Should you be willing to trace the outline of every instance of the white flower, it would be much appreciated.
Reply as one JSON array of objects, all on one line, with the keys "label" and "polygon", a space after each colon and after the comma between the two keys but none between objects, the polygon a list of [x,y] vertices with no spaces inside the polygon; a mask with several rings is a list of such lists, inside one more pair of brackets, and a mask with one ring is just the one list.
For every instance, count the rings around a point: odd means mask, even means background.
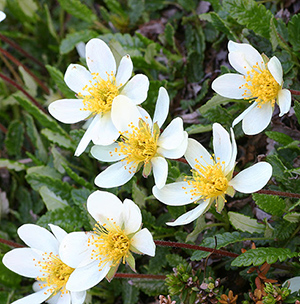
[{"label": "white flower", "polygon": [[166,182],[168,171],[168,164],[165,158],[176,159],[182,157],[186,150],[188,134],[183,129],[183,122],[181,118],[175,118],[160,135],[160,128],[164,122],[168,114],[169,106],[169,97],[167,91],[161,86],[153,119],[153,123],[149,114],[144,110],[136,107],[125,97],[117,97],[112,108],[112,118],[115,125],[121,133],[120,141],[108,146],[93,146],[90,153],[99,160],[107,162],[118,161],[99,174],[95,180],[95,184],[100,187],[108,188],[122,185],[129,181],[138,170],[143,166],[143,176],[146,177],[150,174],[152,167],[155,183],[158,188],[164,187]]},{"label": "white flower", "polygon": [[135,271],[135,261],[131,252],[153,256],[155,255],[155,245],[149,230],[145,228],[141,229],[142,219],[140,210],[134,202],[126,198],[123,203],[113,194],[108,192],[96,191],[90,195],[87,201],[87,208],[92,217],[97,221],[93,232],[75,232],[68,234],[61,244],[60,251],[60,255],[63,261],[66,261],[72,268],[79,263],[81,264],[75,269],[67,283],[67,288],[72,291],[81,291],[93,287],[101,281],[105,276],[108,280],[112,279],[120,263],[128,263],[131,268]]},{"label": "white flower", "polygon": [[155,185],[153,188],[153,193],[156,198],[165,204],[175,206],[186,205],[192,203],[198,203],[197,207],[186,213],[173,222],[167,224],[172,226],[188,224],[193,221],[209,209],[212,203],[215,202],[217,211],[221,212],[226,201],[224,196],[227,194],[233,196],[236,190],[243,193],[251,193],[260,190],[268,181],[272,174],[272,166],[265,162],[260,162],[242,171],[232,178],[233,172],[235,165],[237,150],[234,135],[231,128],[231,140],[227,131],[217,122],[213,126],[213,137],[214,159],[201,144],[193,139],[189,139],[188,147],[184,157],[192,168],[192,176],[186,178],[181,182],[177,182],[167,185],[159,190]]},{"label": "white flower", "polygon": [[111,109],[116,96],[126,96],[131,100],[133,104],[139,104],[146,100],[149,84],[149,80],[145,75],[137,74],[129,80],[132,74],[133,66],[129,55],[124,56],[121,60],[117,72],[116,69],[116,63],[113,55],[106,43],[99,39],[94,38],[90,40],[86,45],[86,60],[89,70],[82,66],[77,64],[71,64],[66,71],[64,79],[69,88],[78,94],[79,99],[64,99],[58,100],[50,104],[49,109],[50,114],[63,123],[75,123],[93,117],[93,119],[75,151],[75,155],[78,156],[84,151],[91,140],[96,144],[107,145],[111,144],[118,138],[119,134],[111,119]]},{"label": "white flower", "polygon": [[245,134],[252,135],[258,134],[268,126],[271,120],[275,102],[279,105],[281,116],[288,112],[291,106],[291,95],[290,91],[286,89],[282,89],[283,81],[283,73],[281,64],[277,57],[274,56],[265,64],[263,58],[251,45],[242,43],[237,43],[229,41],[228,45],[229,53],[228,57],[230,64],[241,74],[226,74],[219,77],[212,82],[212,88],[220,95],[228,98],[241,99],[251,99],[250,102],[255,101],[252,105],[236,118],[233,122],[233,127],[242,120],[242,127]]},{"label": "white flower", "polygon": [[1,22],[6,18],[6,14],[2,11],[0,11],[0,22]]},{"label": "white flower", "polygon": [[22,276],[33,278],[37,280],[33,285],[34,293],[18,300],[12,303],[17,304],[24,304],[41,303],[45,301],[51,304],[61,304],[65,303],[80,304],[84,302],[86,293],[83,289],[79,292],[71,292],[66,288],[66,284],[70,276],[73,272],[76,265],[72,268],[62,262],[59,253],[59,246],[62,240],[67,234],[63,229],[55,225],[49,225],[53,234],[46,229],[33,224],[25,224],[18,229],[18,236],[31,248],[17,248],[5,254],[2,261],[6,267]]}]

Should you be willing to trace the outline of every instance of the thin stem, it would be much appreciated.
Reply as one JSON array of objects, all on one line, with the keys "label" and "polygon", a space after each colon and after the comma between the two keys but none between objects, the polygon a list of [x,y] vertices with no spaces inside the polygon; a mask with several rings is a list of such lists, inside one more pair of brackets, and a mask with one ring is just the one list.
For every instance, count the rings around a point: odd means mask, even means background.
[{"label": "thin stem", "polygon": [[223,250],[219,250],[212,248],[205,247],[201,246],[183,243],[180,243],[168,241],[154,240],[155,244],[159,246],[170,247],[184,248],[189,249],[198,250],[202,251],[209,252],[220,255],[225,256],[231,257],[235,258],[239,256],[238,254],[230,252]]},{"label": "thin stem", "polygon": [[173,159],[176,161],[188,164],[188,163],[185,158],[180,158],[176,159]]},{"label": "thin stem", "polygon": [[300,95],[300,91],[294,90],[289,89],[291,93],[291,94],[296,95]]},{"label": "thin stem", "polygon": [[294,193],[284,192],[280,191],[264,190],[260,190],[255,193],[257,193],[270,195],[274,195],[293,198],[299,198],[300,200],[300,194]]},{"label": "thin stem", "polygon": [[165,280],[166,278],[166,276],[164,275],[159,275],[145,274],[127,273],[116,273],[114,277],[115,278],[135,278],[148,279]]},{"label": "thin stem", "polygon": [[19,248],[26,247],[22,245],[18,243],[17,243],[7,240],[0,238],[0,243],[2,243],[12,247]]},{"label": "thin stem", "polygon": [[47,114],[46,110],[34,99],[31,95],[18,84],[14,81],[1,73],[0,74],[0,78],[4,79],[6,81],[17,88],[19,90],[23,92],[23,94],[27,96],[37,107],[45,113]]}]

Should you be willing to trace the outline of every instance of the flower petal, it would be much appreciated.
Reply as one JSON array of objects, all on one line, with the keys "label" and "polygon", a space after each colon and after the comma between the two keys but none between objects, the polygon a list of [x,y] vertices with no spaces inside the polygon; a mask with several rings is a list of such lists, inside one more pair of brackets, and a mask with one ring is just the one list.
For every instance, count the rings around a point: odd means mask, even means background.
[{"label": "flower petal", "polygon": [[82,304],[84,301],[86,297],[86,291],[83,291],[79,292],[71,292],[71,300],[72,304]]},{"label": "flower petal", "polygon": [[237,151],[237,147],[233,130],[234,129],[230,128],[231,134],[231,150],[232,150],[231,154],[231,158],[227,165],[225,167],[224,172],[225,176],[234,169],[236,161]]},{"label": "flower petal", "polygon": [[52,293],[45,288],[44,289],[29,295],[25,297],[13,302],[13,304],[33,304],[31,303],[39,304],[45,301],[51,294]]},{"label": "flower petal", "polygon": [[56,225],[50,224],[48,224],[52,232],[58,241],[60,243],[62,240],[67,234],[67,232],[63,230],[63,229]]},{"label": "flower petal", "polygon": [[188,144],[188,133],[184,131],[184,137],[182,141],[178,146],[177,148],[171,149],[165,149],[161,147],[158,147],[157,152],[159,154],[166,158],[175,159],[182,157],[186,152]]},{"label": "flower petal", "polygon": [[253,70],[253,66],[257,65],[261,68],[263,69],[264,67],[264,62],[262,57],[258,51],[253,47],[249,44],[243,43],[236,43],[232,41],[229,41],[228,45],[229,53],[228,57],[231,65],[234,69],[244,75],[247,75],[247,71],[251,71],[252,68]]},{"label": "flower petal", "polygon": [[49,105],[48,110],[51,115],[56,119],[61,122],[69,124],[76,123],[83,120],[87,118],[91,113],[90,111],[82,110],[81,110],[84,106],[82,100],[83,99],[62,99],[53,102]]},{"label": "flower petal", "polygon": [[10,251],[5,254],[2,260],[3,264],[9,269],[14,272],[20,275],[31,278],[35,278],[41,275],[40,271],[40,267],[35,266],[38,260],[42,260],[42,251],[40,254],[36,251],[35,251],[30,248],[18,248]]},{"label": "flower petal", "polygon": [[77,292],[86,290],[96,285],[103,279],[104,279],[110,268],[111,263],[106,263],[100,271],[99,266],[99,260],[94,260],[93,262],[89,264],[84,267],[76,268],[72,274],[70,276],[68,281],[66,285],[66,289],[71,291],[72,292]]},{"label": "flower petal", "polygon": [[25,224],[18,228],[18,234],[27,246],[34,248],[47,253],[53,252],[54,254],[58,254],[58,250],[59,244],[57,239],[48,230],[37,225],[31,224]]},{"label": "flower petal", "polygon": [[234,74],[229,73],[222,75],[215,79],[212,83],[212,88],[215,92],[224,97],[228,98],[239,99],[243,99],[244,97],[245,90],[248,91],[244,86],[246,82],[244,76],[238,74]]},{"label": "flower petal", "polygon": [[185,225],[190,223],[196,219],[200,216],[206,211],[210,204],[210,199],[207,200],[202,202],[195,208],[185,213],[178,218],[173,222],[170,222],[166,223],[167,225],[172,226]]},{"label": "flower petal", "polygon": [[6,14],[2,11],[0,11],[0,22],[1,22],[6,18]]},{"label": "flower petal", "polygon": [[149,114],[146,110],[139,106],[136,106],[138,110],[140,113],[141,117],[144,121],[145,122],[149,125],[149,128],[152,128],[153,124],[152,120]]},{"label": "flower petal", "polygon": [[156,247],[151,234],[147,228],[143,228],[143,229],[136,233],[131,240],[131,245],[139,251],[144,254],[146,254],[153,257],[154,255],[155,257],[155,249]]},{"label": "flower petal", "polygon": [[212,165],[213,161],[212,157],[204,147],[197,141],[189,137],[188,142],[188,146],[185,154],[184,155],[187,161],[192,168],[195,169],[195,166],[200,164],[206,167],[208,165]]},{"label": "flower petal", "polygon": [[213,130],[213,143],[215,158],[216,162],[220,162],[222,165],[224,161],[224,166],[227,166],[230,161],[232,154],[232,145],[230,140],[229,133],[218,123],[214,123],[212,128]]},{"label": "flower petal", "polygon": [[278,92],[278,102],[280,110],[280,114],[279,115],[280,117],[287,113],[290,110],[291,106],[291,93],[290,91],[286,89],[283,89]]},{"label": "flower petal", "polygon": [[116,63],[113,55],[110,49],[106,43],[100,39],[94,38],[89,41],[86,45],[86,60],[89,70],[93,73],[99,73],[99,75],[102,79],[107,80],[109,75],[113,74],[114,76],[116,73]]},{"label": "flower petal", "polygon": [[71,304],[71,297],[70,293],[61,293],[60,297],[58,297],[58,299],[56,303],[57,304]]},{"label": "flower petal", "polygon": [[156,187],[157,186],[159,190],[160,189],[165,185],[167,179],[168,171],[168,164],[164,157],[155,157],[153,158],[152,158],[151,162],[153,166],[153,173]]},{"label": "flower petal", "polygon": [[265,162],[260,162],[242,171],[235,176],[229,183],[234,189],[240,192],[245,193],[252,193],[257,191],[263,188],[268,182],[272,175],[272,167],[269,163]]},{"label": "flower petal", "polygon": [[267,64],[268,68],[268,69],[278,84],[281,86],[283,82],[283,73],[282,66],[279,60],[276,56],[273,56],[269,61]]},{"label": "flower petal", "polygon": [[128,54],[124,56],[123,56],[120,62],[117,73],[116,80],[116,84],[119,88],[120,85],[120,87],[125,85],[131,76],[132,74],[133,68],[133,64],[131,59],[129,55]]},{"label": "flower petal", "polygon": [[178,147],[178,144],[182,142],[185,136],[184,133],[183,127],[183,123],[182,118],[178,117],[174,119],[171,122],[162,133],[159,138],[157,144],[159,146],[165,149],[174,149]]},{"label": "flower petal", "polygon": [[123,185],[130,180],[135,173],[135,168],[131,167],[131,164],[126,165],[126,162],[125,162],[120,161],[114,164],[113,164],[100,173],[95,179],[95,183],[98,187],[107,188],[117,187]]},{"label": "flower petal", "polygon": [[183,181],[184,182],[177,182],[165,185],[164,187],[160,189],[156,186],[154,186],[152,190],[153,194],[157,199],[165,204],[172,206],[179,206],[189,204],[201,198],[199,197],[201,196],[193,196],[189,190],[190,187],[187,182]]},{"label": "flower petal", "polygon": [[255,102],[253,102],[251,106],[250,106],[237,117],[234,120],[232,124],[232,128],[236,125],[241,121],[242,121],[247,114],[255,107],[257,106],[257,103]]},{"label": "flower petal", "polygon": [[161,127],[165,121],[167,117],[169,110],[170,99],[168,93],[164,87],[160,87],[158,97],[156,104],[153,120],[154,123],[157,122],[158,126]]},{"label": "flower petal", "polygon": [[87,202],[87,207],[88,211],[91,215],[100,225],[104,224],[108,226],[113,222],[114,222],[119,226],[123,225],[122,214],[124,208],[123,204],[119,198],[115,195],[109,192],[99,190],[94,192],[88,197]]},{"label": "flower petal", "polygon": [[127,235],[133,233],[134,233],[139,230],[142,224],[142,217],[140,209],[133,201],[129,199],[125,199],[123,205],[123,209],[122,218],[124,227],[124,231]]},{"label": "flower petal", "polygon": [[89,71],[84,67],[80,65],[76,64],[72,64],[68,66],[68,67],[65,74],[64,79],[67,85],[70,89],[78,94],[79,93],[83,95],[90,95],[88,91],[83,89],[89,87],[94,81],[93,82],[93,77]]},{"label": "flower petal", "polygon": [[262,107],[260,108],[257,106],[247,113],[242,122],[242,128],[245,134],[250,135],[255,135],[259,133],[265,129],[269,124],[271,120],[273,111],[273,107],[272,107],[271,103],[266,103],[260,106]]},{"label": "flower petal", "polygon": [[100,145],[96,145],[92,147],[90,153],[91,151],[92,156],[97,159],[104,162],[112,162],[117,161],[123,159],[126,155],[119,153],[120,147],[118,143],[113,143],[113,144],[105,146]]},{"label": "flower petal", "polygon": [[135,104],[139,104],[146,100],[149,87],[149,82],[148,77],[142,74],[137,74],[124,86],[120,93],[122,95],[124,95],[131,99]]}]

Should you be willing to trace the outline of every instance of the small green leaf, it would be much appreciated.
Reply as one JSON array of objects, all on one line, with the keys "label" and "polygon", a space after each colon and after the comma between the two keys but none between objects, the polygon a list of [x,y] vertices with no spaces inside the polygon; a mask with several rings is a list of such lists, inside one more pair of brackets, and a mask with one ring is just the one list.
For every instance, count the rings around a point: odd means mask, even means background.
[{"label": "small green leaf", "polygon": [[263,224],[258,223],[255,219],[253,219],[248,216],[235,212],[229,212],[228,214],[230,223],[231,223],[233,227],[239,230],[246,232],[253,233],[257,232],[258,233],[263,233],[265,229],[265,225]]},{"label": "small green leaf", "polygon": [[286,207],[285,201],[281,198],[277,196],[262,194],[253,193],[252,196],[255,202],[258,206],[259,208],[268,213],[272,215],[281,216],[282,216],[285,211],[285,207]]},{"label": "small green leaf", "polygon": [[300,213],[294,212],[293,213],[289,213],[285,215],[284,216],[283,218],[287,221],[292,223],[296,223],[300,221]]},{"label": "small green leaf", "polygon": [[58,196],[46,186],[42,186],[39,190],[40,195],[41,195],[44,202],[47,208],[47,210],[54,211],[52,210],[63,208],[69,204],[64,200],[62,199]]},{"label": "small green leaf", "polygon": [[17,171],[21,171],[26,169],[26,166],[23,164],[19,162],[6,159],[0,159],[0,168],[8,168],[6,169]]},{"label": "small green leaf", "polygon": [[294,52],[295,51],[299,51],[300,49],[300,14],[295,14],[291,19],[288,24],[289,42],[292,44]]},{"label": "small green leaf", "polygon": [[49,141],[56,144],[62,148],[64,148],[70,150],[74,152],[76,148],[74,142],[73,143],[69,136],[63,135],[53,131],[49,129],[43,129],[41,132]]},{"label": "small green leaf", "polygon": [[16,155],[14,156],[20,155],[21,151],[21,148],[23,144],[24,134],[24,130],[23,123],[17,120],[13,120],[9,125],[5,140],[5,144],[7,151],[9,155]]},{"label": "small green leaf", "polygon": [[175,44],[174,36],[175,34],[175,30],[173,26],[169,23],[167,23],[165,27],[164,34],[165,34],[165,38],[167,43],[174,48]]},{"label": "small green leaf", "polygon": [[138,302],[139,290],[139,289],[134,286],[129,284],[127,280],[123,280],[122,285],[122,297],[123,301],[121,302],[124,304],[135,304]]},{"label": "small green leaf", "polygon": [[90,183],[80,176],[75,172],[65,163],[63,163],[62,166],[66,172],[74,181],[80,185],[81,185],[90,190],[93,190],[94,188],[94,186]]},{"label": "small green leaf", "polygon": [[293,142],[293,139],[289,136],[281,132],[270,131],[266,131],[265,134],[270,138],[279,143],[283,145],[287,145]]},{"label": "small green leaf", "polygon": [[131,24],[135,24],[140,18],[142,15],[145,9],[145,1],[143,0],[128,0],[128,7],[130,8],[129,15],[130,22]]},{"label": "small green leaf", "polygon": [[135,203],[141,208],[145,207],[146,200],[147,196],[147,191],[144,187],[137,185],[138,184],[134,181],[132,184],[132,198]]},{"label": "small green leaf", "polygon": [[187,131],[189,135],[203,133],[208,132],[212,130],[212,126],[211,124],[207,125],[204,125],[198,124],[196,125],[192,125],[185,129],[186,133]]},{"label": "small green leaf", "polygon": [[295,114],[297,118],[299,125],[300,123],[300,104],[299,102],[295,100],[294,102],[294,106]]}]

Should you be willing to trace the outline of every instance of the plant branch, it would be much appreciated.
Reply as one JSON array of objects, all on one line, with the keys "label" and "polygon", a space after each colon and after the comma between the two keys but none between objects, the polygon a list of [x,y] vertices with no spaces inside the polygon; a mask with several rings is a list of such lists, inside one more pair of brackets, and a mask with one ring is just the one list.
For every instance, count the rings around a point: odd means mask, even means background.
[{"label": "plant branch", "polygon": [[293,198],[299,198],[300,200],[300,194],[294,193],[284,192],[280,191],[266,190],[260,190],[255,193],[257,193],[270,195],[274,195]]},{"label": "plant branch", "polygon": [[116,273],[114,277],[115,278],[133,278],[148,279],[165,280],[166,278],[166,276],[164,275],[159,275],[145,274],[127,273]]},{"label": "plant branch", "polygon": [[300,91],[294,90],[289,89],[289,92],[290,90],[291,94],[296,95],[300,95]]},{"label": "plant branch", "polygon": [[22,245],[18,243],[17,243],[7,240],[0,238],[0,243],[5,244],[9,246],[17,248],[21,248],[26,247]]}]

